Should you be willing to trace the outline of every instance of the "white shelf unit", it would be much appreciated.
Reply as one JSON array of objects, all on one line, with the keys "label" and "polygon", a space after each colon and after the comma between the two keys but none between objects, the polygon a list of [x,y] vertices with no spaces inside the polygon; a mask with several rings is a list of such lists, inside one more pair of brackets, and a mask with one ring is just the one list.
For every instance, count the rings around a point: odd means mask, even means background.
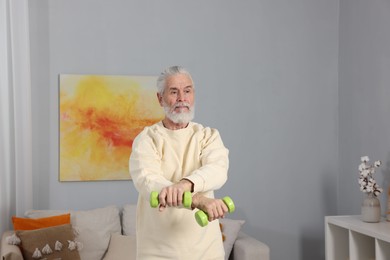
[{"label": "white shelf unit", "polygon": [[390,260],[390,223],[383,219],[378,223],[367,223],[362,221],[360,216],[325,216],[325,238],[326,260],[386,260]]}]

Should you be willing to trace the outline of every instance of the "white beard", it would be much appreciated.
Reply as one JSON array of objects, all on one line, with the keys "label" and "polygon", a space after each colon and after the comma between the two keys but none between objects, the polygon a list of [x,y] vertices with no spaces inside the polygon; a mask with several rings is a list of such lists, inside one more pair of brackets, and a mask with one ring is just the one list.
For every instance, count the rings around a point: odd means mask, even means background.
[{"label": "white beard", "polygon": [[166,117],[176,124],[186,124],[190,122],[194,117],[195,112],[194,109],[194,105],[190,107],[188,103],[182,102],[179,104],[188,106],[189,108],[188,112],[175,112],[175,106],[179,105],[177,104],[175,104],[172,109],[163,101],[163,108],[165,112]]}]

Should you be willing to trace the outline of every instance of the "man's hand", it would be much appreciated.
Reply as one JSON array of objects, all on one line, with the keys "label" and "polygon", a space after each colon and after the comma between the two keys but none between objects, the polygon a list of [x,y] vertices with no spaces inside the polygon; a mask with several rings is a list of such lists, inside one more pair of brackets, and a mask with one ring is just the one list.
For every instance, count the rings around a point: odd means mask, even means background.
[{"label": "man's hand", "polygon": [[216,219],[223,218],[228,211],[228,208],[224,202],[220,199],[216,199],[208,198],[204,196],[199,194],[195,194],[193,197],[192,204],[193,208],[197,208],[204,211],[208,216],[208,221],[212,221]]},{"label": "man's hand", "polygon": [[175,207],[182,206],[184,192],[189,191],[191,192],[193,188],[193,183],[187,179],[183,179],[177,183],[162,189],[159,195],[159,201],[160,203],[159,210],[162,211],[167,207]]}]

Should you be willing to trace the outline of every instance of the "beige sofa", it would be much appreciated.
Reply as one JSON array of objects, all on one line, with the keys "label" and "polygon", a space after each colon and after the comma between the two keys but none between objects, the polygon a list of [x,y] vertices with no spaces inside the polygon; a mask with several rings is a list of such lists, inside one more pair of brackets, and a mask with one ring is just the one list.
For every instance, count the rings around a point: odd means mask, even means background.
[{"label": "beige sofa", "polygon": [[[104,260],[135,259],[136,252],[135,229],[135,217],[136,205],[126,205],[122,207],[113,206],[83,211],[67,210],[33,210],[27,211],[24,217],[31,218],[38,218],[52,216],[71,212],[71,223],[77,234],[76,239],[83,244],[83,248],[79,252],[82,260]],[[227,219],[221,220],[222,232],[225,237],[224,246],[227,253],[226,259],[235,260],[269,260],[270,256],[270,250],[268,246],[241,231],[241,227],[245,222],[240,220]],[[15,233],[12,231],[7,231],[2,236],[0,250],[1,260],[23,260],[22,253],[18,246],[8,244],[5,238]]]}]

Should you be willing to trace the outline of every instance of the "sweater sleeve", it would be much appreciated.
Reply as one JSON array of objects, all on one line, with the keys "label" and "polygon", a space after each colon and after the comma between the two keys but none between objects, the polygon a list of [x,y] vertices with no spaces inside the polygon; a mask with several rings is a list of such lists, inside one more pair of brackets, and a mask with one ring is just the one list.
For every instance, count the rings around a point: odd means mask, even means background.
[{"label": "sweater sleeve", "polygon": [[135,139],[133,143],[132,150],[129,161],[129,170],[135,187],[140,194],[145,198],[149,198],[151,192],[154,191],[160,192],[163,187],[169,186],[173,184],[172,182],[163,177],[161,167],[161,158],[151,137],[147,133],[144,129]]},{"label": "sweater sleeve", "polygon": [[205,192],[219,189],[224,185],[227,180],[227,176],[229,164],[228,156],[229,152],[227,148],[225,148],[219,133],[216,129],[205,128],[204,133],[204,137],[201,142],[202,148],[200,158],[202,166],[194,171],[188,176],[184,178],[191,181],[194,185],[194,192]]}]

